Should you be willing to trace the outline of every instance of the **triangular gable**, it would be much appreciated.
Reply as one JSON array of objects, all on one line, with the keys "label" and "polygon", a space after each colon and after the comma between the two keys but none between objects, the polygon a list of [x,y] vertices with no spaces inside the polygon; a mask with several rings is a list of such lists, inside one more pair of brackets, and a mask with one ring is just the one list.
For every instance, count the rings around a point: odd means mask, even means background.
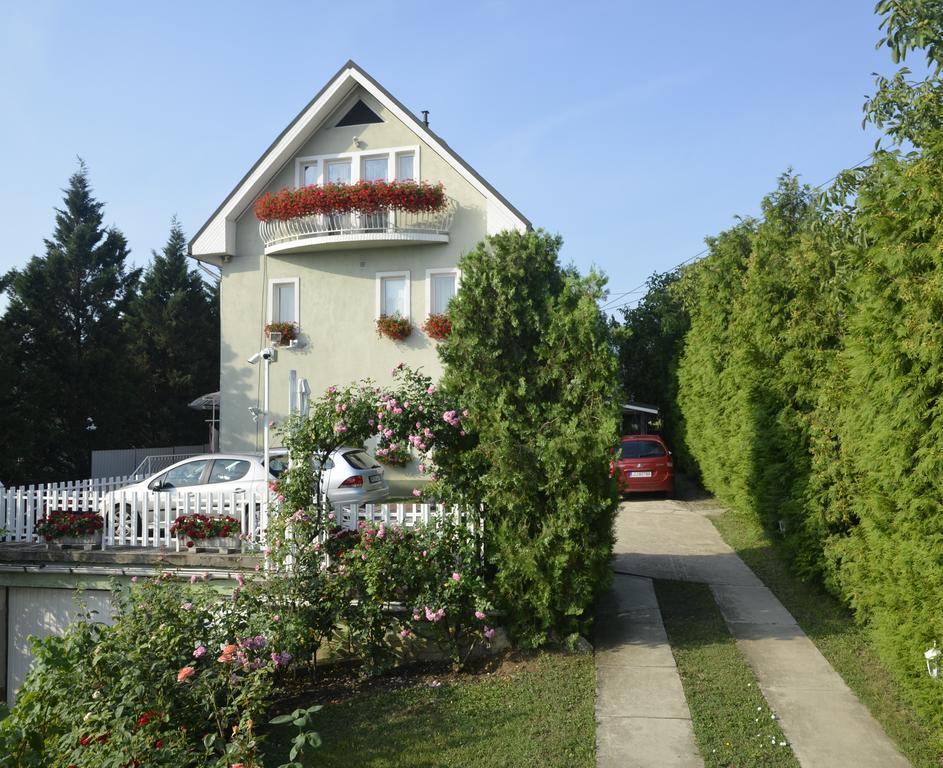
[{"label": "triangular gable", "polygon": [[351,60],[340,70],[276,139],[192,239],[189,244],[190,256],[215,263],[235,253],[235,222],[263,191],[277,172],[302,146],[313,133],[359,85],[421,138],[462,176],[486,197],[489,211],[512,227],[531,229],[530,222],[440,138],[384,88]]},{"label": "triangular gable", "polygon": [[378,115],[369,107],[362,100],[358,99],[356,103],[351,107],[340,121],[336,123],[335,127],[341,127],[381,123],[383,122],[382,118]]}]

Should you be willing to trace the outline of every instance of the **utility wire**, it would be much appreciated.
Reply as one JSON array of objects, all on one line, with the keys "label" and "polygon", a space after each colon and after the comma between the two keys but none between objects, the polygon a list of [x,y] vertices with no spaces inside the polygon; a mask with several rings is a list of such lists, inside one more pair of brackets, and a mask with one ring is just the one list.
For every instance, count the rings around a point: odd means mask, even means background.
[{"label": "utility wire", "polygon": [[[648,278],[645,281],[631,290],[619,293],[599,309],[604,311],[618,304],[626,296],[638,293],[648,285]],[[866,158],[847,168],[840,171],[827,180],[813,187],[812,190],[819,190],[836,180],[840,174],[848,170],[853,170],[860,167],[871,160],[873,154],[869,154]],[[705,248],[696,254],[684,260],[662,273],[665,274],[676,270],[683,266],[696,260],[709,253],[710,248]],[[628,308],[630,304],[639,302],[643,297],[625,302],[621,307]],[[765,219],[757,218],[758,223],[762,223]]]}]

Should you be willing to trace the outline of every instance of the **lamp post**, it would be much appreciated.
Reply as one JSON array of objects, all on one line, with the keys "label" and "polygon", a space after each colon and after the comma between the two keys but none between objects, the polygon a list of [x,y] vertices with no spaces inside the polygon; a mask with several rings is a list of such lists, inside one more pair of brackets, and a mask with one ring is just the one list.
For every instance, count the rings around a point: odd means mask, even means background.
[{"label": "lamp post", "polygon": [[[277,333],[270,333],[271,345],[263,348],[248,359],[249,364],[256,364],[261,360],[263,364],[263,407],[261,413],[257,413],[257,409],[249,408],[256,419],[261,416],[263,420],[263,462],[266,472],[270,472],[269,463],[270,455],[270,421],[269,417],[270,399],[269,395],[270,387],[270,364],[277,361],[277,351],[275,347],[280,340],[281,334]],[[267,531],[268,515],[268,504],[262,506],[262,518],[259,522],[261,531]]]}]

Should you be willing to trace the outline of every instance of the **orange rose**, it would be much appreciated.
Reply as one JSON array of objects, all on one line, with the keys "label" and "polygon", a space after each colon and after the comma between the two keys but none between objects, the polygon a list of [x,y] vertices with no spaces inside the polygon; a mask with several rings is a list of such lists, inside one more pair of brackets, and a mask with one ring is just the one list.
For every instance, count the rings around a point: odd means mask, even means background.
[{"label": "orange rose", "polygon": [[179,670],[177,677],[177,681],[182,682],[186,680],[195,674],[195,668],[191,666],[186,666]]}]

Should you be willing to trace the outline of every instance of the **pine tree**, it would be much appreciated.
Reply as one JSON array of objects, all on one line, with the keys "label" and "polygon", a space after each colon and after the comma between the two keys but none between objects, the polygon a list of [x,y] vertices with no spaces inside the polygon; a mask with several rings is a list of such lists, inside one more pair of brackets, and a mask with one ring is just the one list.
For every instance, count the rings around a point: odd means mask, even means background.
[{"label": "pine tree", "polygon": [[205,415],[188,408],[188,403],[198,396],[219,389],[219,318],[217,289],[207,285],[197,270],[190,268],[187,260],[185,235],[179,222],[174,217],[166,245],[160,253],[153,251],[153,261],[144,275],[140,293],[132,308],[132,323],[135,331],[134,356],[140,376],[139,382],[142,404],[138,438],[149,446],[202,443],[207,437]]},{"label": "pine tree", "polygon": [[61,209],[56,209],[56,225],[52,238],[45,241],[46,255],[32,258],[23,270],[12,270],[3,277],[10,303],[0,322],[0,338],[5,340],[6,369],[1,400],[13,397],[22,428],[13,433],[17,444],[13,452],[0,454],[0,477],[6,483],[89,476],[90,450],[125,445],[136,403],[128,385],[128,341],[125,313],[139,280],[139,270],[128,272],[125,263],[129,253],[124,236],[117,229],[103,226],[103,205],[92,197],[86,166],[80,161],[79,169],[71,176]]}]

